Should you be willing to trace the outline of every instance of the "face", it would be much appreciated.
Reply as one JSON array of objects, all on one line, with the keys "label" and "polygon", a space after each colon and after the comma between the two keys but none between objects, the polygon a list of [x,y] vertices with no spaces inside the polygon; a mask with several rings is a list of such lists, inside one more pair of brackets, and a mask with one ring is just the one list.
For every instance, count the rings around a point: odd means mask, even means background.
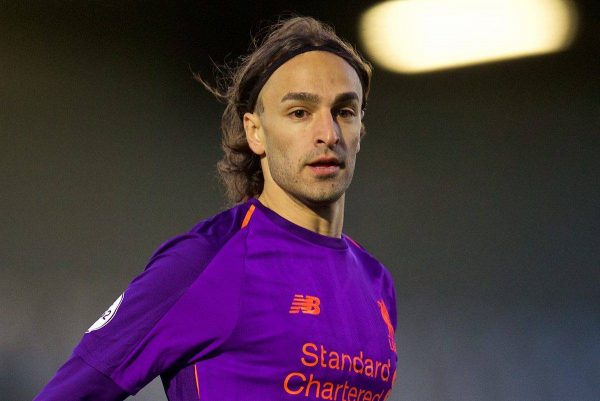
[{"label": "face", "polygon": [[260,155],[265,182],[264,192],[285,194],[307,205],[316,206],[336,202],[342,197],[352,180],[357,153],[360,147],[362,120],[361,106],[362,102],[362,87],[356,71],[343,59],[329,52],[311,51],[292,58],[275,71],[261,90],[259,97],[262,107],[260,112],[244,115],[244,125],[251,150]]}]

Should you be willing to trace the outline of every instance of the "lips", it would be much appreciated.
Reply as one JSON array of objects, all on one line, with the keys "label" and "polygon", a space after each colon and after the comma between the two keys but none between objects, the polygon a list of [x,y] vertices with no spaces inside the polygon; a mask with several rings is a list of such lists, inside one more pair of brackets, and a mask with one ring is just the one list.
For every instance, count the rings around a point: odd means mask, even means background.
[{"label": "lips", "polygon": [[331,176],[337,174],[343,165],[337,157],[322,156],[311,161],[308,166],[313,173],[318,176]]},{"label": "lips", "polygon": [[333,167],[335,166],[339,167],[341,166],[341,162],[335,157],[320,157],[316,159],[307,164],[312,167]]}]

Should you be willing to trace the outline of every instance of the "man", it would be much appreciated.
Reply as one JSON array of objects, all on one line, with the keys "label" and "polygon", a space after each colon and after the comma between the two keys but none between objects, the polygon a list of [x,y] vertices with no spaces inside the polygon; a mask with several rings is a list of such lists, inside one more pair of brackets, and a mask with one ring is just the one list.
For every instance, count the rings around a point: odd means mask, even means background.
[{"label": "man", "polygon": [[240,204],[198,224],[194,229],[163,244],[150,259],[149,264],[101,318],[91,326],[69,359],[36,400],[121,400],[134,393],[160,374],[169,400],[251,401],[301,400],[380,401],[388,397],[395,376],[396,350],[394,339],[396,312],[392,280],[386,269],[350,238],[342,234],[345,192],[351,182],[364,128],[362,122],[371,76],[370,66],[328,27],[311,18],[296,17],[275,25],[260,46],[234,71],[226,91],[211,90],[227,103],[222,122],[225,155],[218,166],[231,198]]}]

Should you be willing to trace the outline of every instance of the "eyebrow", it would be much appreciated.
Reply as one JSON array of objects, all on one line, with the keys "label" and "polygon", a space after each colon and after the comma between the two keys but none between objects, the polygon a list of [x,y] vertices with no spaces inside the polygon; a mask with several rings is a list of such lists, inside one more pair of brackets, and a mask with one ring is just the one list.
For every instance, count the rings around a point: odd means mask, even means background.
[{"label": "eyebrow", "polygon": [[290,92],[283,96],[283,97],[280,102],[284,102],[290,100],[294,100],[303,101],[315,104],[318,104],[322,98],[318,95],[306,92]]},{"label": "eyebrow", "polygon": [[[304,92],[289,92],[281,98],[281,102],[292,100],[303,101],[314,104],[318,104],[321,100],[321,96],[312,93]],[[352,101],[359,101],[359,97],[356,92],[352,91],[353,92],[347,92],[337,95],[334,100],[334,104],[344,103],[348,103]]]},{"label": "eyebrow", "polygon": [[357,93],[355,92],[348,92],[338,95],[334,100],[334,104],[345,103],[350,103],[353,101],[359,102],[359,97]]}]

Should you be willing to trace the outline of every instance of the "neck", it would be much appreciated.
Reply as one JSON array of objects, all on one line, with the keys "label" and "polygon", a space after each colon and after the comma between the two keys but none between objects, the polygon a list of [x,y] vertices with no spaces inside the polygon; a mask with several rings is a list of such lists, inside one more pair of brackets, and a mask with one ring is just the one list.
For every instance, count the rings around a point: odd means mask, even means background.
[{"label": "neck", "polygon": [[295,224],[319,234],[331,237],[340,238],[342,233],[344,213],[345,195],[343,195],[335,202],[324,204],[308,205],[283,191],[279,194],[275,195],[270,192],[265,190],[258,198],[261,203],[281,216]]}]

